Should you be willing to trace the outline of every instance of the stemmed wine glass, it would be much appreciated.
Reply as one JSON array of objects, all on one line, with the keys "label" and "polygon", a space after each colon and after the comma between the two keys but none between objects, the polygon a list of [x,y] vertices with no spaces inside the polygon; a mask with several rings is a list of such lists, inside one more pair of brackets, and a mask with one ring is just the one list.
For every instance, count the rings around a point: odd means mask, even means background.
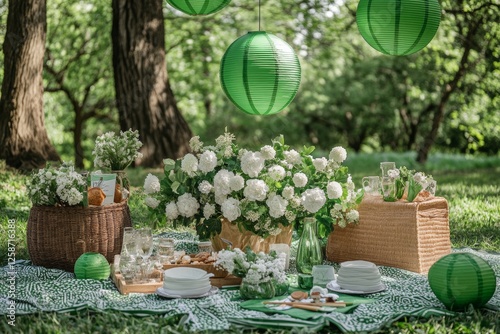
[{"label": "stemmed wine glass", "polygon": [[148,266],[148,260],[152,253],[153,249],[153,237],[151,228],[145,227],[138,230],[138,252],[142,259],[141,268],[142,279],[145,280],[147,279],[146,274],[146,270]]}]

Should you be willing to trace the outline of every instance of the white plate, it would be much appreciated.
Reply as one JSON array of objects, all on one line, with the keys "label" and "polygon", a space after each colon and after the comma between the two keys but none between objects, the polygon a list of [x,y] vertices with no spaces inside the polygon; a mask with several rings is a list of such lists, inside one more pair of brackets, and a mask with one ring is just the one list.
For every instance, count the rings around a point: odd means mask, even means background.
[{"label": "white plate", "polygon": [[325,286],[330,290],[336,292],[347,294],[359,295],[376,293],[379,292],[383,291],[387,288],[386,287],[382,282],[376,289],[366,290],[368,291],[350,290],[344,289],[339,286],[336,281],[331,281]]},{"label": "white plate", "polygon": [[209,274],[204,270],[198,268],[180,267],[168,269],[164,271],[164,277],[174,280],[179,280],[177,281],[183,280],[187,281],[198,280],[213,276]]},{"label": "white plate", "polygon": [[351,268],[364,269],[368,269],[377,268],[377,266],[373,263],[368,261],[360,260],[354,260],[352,261],[347,261],[343,262],[340,264],[341,268]]},{"label": "white plate", "polygon": [[162,287],[157,288],[156,293],[158,295],[162,297],[175,299],[176,298],[200,298],[210,296],[216,294],[220,290],[216,287],[214,286],[213,285],[209,291],[202,294],[187,295],[171,294],[167,293]]},{"label": "white plate", "polygon": [[196,288],[187,288],[185,287],[181,288],[177,288],[169,286],[169,285],[165,286],[165,283],[162,287],[164,292],[171,295],[179,295],[183,296],[190,295],[197,295],[202,294],[207,292],[211,289],[211,285],[209,283],[205,286],[200,287]]}]

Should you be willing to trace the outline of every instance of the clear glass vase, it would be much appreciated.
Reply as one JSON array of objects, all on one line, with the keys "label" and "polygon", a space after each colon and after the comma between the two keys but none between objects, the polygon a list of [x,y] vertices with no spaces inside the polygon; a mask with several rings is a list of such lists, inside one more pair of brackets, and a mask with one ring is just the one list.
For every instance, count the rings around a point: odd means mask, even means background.
[{"label": "clear glass vase", "polygon": [[273,282],[275,290],[275,296],[281,296],[288,293],[288,290],[290,285],[287,281],[280,283],[274,280],[273,281]]},{"label": "clear glass vase", "polygon": [[125,170],[112,170],[112,172],[116,174],[116,183],[119,187],[120,194],[121,196],[120,201],[123,199],[127,199],[129,194],[130,194],[130,183],[126,174]]},{"label": "clear glass vase", "polygon": [[275,297],[275,287],[272,281],[265,282],[257,284],[249,283],[244,277],[240,286],[240,295],[242,299],[267,299]]},{"label": "clear glass vase", "polygon": [[323,260],[323,257],[320,243],[316,233],[316,222],[315,218],[311,217],[306,217],[303,222],[303,230],[299,242],[296,260],[296,268],[299,273],[307,274],[311,274],[313,266],[316,265],[322,264]]}]

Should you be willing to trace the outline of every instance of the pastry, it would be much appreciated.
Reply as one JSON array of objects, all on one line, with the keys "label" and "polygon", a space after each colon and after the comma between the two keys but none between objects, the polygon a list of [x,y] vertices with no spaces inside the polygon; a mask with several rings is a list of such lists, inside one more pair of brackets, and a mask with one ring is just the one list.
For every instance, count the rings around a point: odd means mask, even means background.
[{"label": "pastry", "polygon": [[89,205],[101,206],[106,196],[101,188],[95,187],[88,189],[88,201]]}]

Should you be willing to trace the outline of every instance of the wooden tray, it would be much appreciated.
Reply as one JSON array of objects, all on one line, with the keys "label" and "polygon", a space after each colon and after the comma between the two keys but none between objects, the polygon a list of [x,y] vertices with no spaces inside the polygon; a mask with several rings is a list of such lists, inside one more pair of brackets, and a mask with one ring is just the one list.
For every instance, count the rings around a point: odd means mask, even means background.
[{"label": "wooden tray", "polygon": [[[120,273],[112,271],[112,279],[114,283],[120,292],[120,293],[125,295],[131,293],[155,293],[156,289],[163,286],[163,282],[148,283],[134,284],[127,284]],[[231,275],[224,277],[214,277],[210,278],[211,285],[219,287],[219,288],[223,286],[240,285],[242,279]]]}]

